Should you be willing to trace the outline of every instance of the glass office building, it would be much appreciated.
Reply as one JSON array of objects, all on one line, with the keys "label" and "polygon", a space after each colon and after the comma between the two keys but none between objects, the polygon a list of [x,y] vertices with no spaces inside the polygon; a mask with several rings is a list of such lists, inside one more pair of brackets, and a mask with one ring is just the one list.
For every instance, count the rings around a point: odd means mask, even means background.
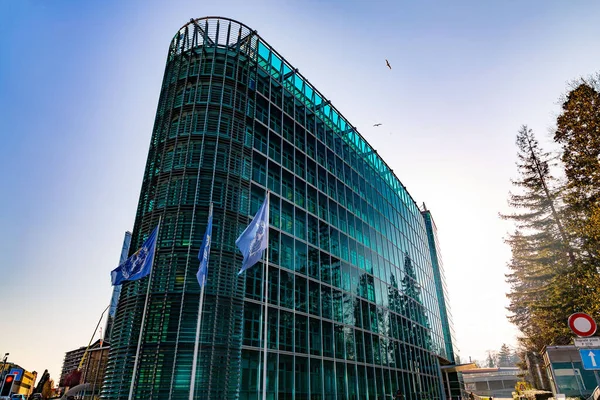
[{"label": "glass office building", "polygon": [[423,209],[421,212],[425,221],[426,230],[427,234],[435,284],[439,306],[445,347],[445,357],[440,357],[440,362],[443,367],[444,392],[448,399],[459,399],[463,398],[465,385],[461,374],[455,367],[455,354],[458,354],[456,343],[453,321],[449,306],[449,301],[448,294],[436,225],[431,214],[423,202]]},{"label": "glass office building", "polygon": [[231,19],[212,17],[193,20],[180,29],[171,41],[132,238],[132,250],[136,249],[162,219],[153,272],[149,278],[123,284],[111,338],[111,351],[103,392],[103,399],[127,399],[148,284],[151,290],[142,334],[140,364],[134,380],[134,399],[188,399],[200,289],[195,275],[199,266],[197,255],[207,223],[209,204],[214,203],[213,233],[201,332],[195,399],[257,399],[261,388],[261,315],[263,263],[238,276],[242,257],[234,242],[270,191],[267,390],[269,399],[384,399],[402,391],[405,399],[444,399],[440,364],[454,361],[446,330],[447,306],[439,288],[424,216],[399,179],[341,113],[292,66],[252,29]]},{"label": "glass office building", "polygon": [[442,329],[444,340],[446,355],[445,359],[454,360],[454,355],[455,351],[454,347],[456,343],[453,322],[449,307],[448,291],[444,272],[436,226],[431,213],[423,203],[423,209],[422,213],[425,223],[428,240],[433,272],[437,294],[437,298],[441,315]]}]

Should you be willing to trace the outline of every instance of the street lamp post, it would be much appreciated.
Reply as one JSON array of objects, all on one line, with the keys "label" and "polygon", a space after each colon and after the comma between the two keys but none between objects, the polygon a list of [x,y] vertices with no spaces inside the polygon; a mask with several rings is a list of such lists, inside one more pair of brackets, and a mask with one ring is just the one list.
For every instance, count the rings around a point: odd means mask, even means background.
[{"label": "street lamp post", "polygon": [[5,374],[5,367],[8,355],[9,355],[9,353],[5,353],[4,356],[2,366],[0,382],[4,382],[3,381]]}]

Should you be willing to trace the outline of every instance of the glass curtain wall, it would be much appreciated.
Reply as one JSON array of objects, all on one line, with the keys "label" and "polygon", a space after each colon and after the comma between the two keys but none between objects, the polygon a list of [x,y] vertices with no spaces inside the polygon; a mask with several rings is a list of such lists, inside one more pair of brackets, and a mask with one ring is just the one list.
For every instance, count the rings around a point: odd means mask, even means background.
[{"label": "glass curtain wall", "polygon": [[455,362],[455,356],[457,352],[455,335],[453,321],[449,305],[448,292],[441,255],[436,226],[430,211],[426,209],[421,212],[425,220],[430,251],[434,273],[436,288],[438,294],[438,298],[442,319],[442,326],[444,335],[445,347],[445,359],[451,362]]},{"label": "glass curtain wall", "polygon": [[209,203],[214,202],[213,234],[196,381],[196,397],[210,399],[257,399],[260,390],[263,265],[259,264],[240,277],[236,276],[242,261],[234,243],[270,190],[269,297],[267,387],[269,399],[366,399],[389,398],[400,390],[408,400],[443,398],[438,357],[446,357],[446,343],[425,223],[418,207],[386,164],[334,107],[254,31],[237,22],[222,18],[205,18],[189,22],[172,39],[132,239],[132,249],[137,249],[162,218],[153,277],[123,285],[114,325],[103,399],[126,398],[129,388],[148,281],[151,286],[147,318],[143,328],[141,360],[134,391],[136,399],[187,399],[190,379],[200,289],[195,277],[198,266],[197,254],[206,225]]}]

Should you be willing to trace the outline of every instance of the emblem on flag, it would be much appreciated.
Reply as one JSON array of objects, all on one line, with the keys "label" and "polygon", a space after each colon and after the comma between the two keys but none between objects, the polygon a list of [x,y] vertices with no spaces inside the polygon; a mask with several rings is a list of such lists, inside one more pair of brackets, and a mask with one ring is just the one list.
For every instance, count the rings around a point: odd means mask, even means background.
[{"label": "emblem on flag", "polygon": [[156,227],[140,248],[124,262],[111,272],[111,277],[112,285],[118,285],[125,281],[131,281],[140,279],[146,276],[150,273],[153,263],[158,227]]},{"label": "emblem on flag", "polygon": [[242,267],[238,273],[238,275],[258,262],[262,256],[263,252],[268,246],[268,234],[269,212],[269,195],[265,200],[248,226],[236,240],[236,244],[244,256]]}]

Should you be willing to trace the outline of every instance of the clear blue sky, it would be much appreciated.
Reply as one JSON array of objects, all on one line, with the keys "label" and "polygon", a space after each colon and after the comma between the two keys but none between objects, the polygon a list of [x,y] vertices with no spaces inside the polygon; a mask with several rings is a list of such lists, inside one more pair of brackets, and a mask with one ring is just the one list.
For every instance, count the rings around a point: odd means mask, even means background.
[{"label": "clear blue sky", "polygon": [[[111,291],[109,273],[117,264],[124,231],[132,229],[168,46],[177,29],[193,17],[219,15],[234,18],[252,27],[304,74],[361,132],[390,164],[417,202],[424,201],[432,211],[439,230],[456,330],[463,359],[484,359],[486,350],[515,342],[515,330],[506,322],[505,265],[510,255],[502,237],[512,228],[497,218],[498,211],[505,211],[510,178],[515,175],[514,138],[519,125],[527,123],[546,139],[557,109],[557,100],[570,80],[599,70],[600,3],[595,1],[356,1],[132,1],[0,0],[0,354],[11,352],[9,359],[32,371],[48,369],[57,380],[65,351],[87,344],[99,316],[108,303]],[[386,57],[394,67],[390,72],[385,65]]]}]

